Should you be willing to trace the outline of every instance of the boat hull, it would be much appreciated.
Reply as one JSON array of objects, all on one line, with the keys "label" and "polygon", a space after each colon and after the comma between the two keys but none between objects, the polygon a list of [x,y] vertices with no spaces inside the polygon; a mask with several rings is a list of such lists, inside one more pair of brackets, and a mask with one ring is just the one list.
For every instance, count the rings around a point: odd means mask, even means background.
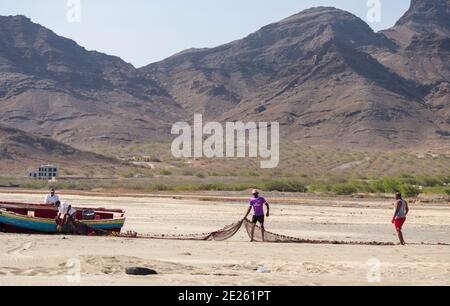
[{"label": "boat hull", "polygon": [[[0,229],[5,232],[22,233],[58,234],[56,223],[54,219],[37,218],[4,211],[0,211]],[[88,220],[78,221],[93,229],[111,232],[120,232],[123,226],[124,226],[125,218],[119,218],[121,219],[107,220]],[[63,227],[63,233],[65,230]]]}]

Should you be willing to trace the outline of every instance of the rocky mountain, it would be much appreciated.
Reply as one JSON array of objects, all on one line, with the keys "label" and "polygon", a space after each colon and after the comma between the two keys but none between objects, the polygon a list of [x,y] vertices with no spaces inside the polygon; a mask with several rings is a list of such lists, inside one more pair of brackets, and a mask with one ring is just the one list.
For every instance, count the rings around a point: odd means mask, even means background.
[{"label": "rocky mountain", "polygon": [[89,169],[120,169],[123,165],[118,161],[92,153],[84,152],[51,139],[38,137],[22,131],[0,125],[0,172],[5,176],[21,173],[23,176],[29,168],[36,168],[42,164],[53,163],[63,166],[65,170],[72,170],[77,172]]},{"label": "rocky mountain", "polygon": [[[321,7],[304,11],[279,22],[265,27],[245,38],[217,48],[186,51],[161,62],[143,68],[148,77],[155,77],[185,110],[205,113],[207,117],[234,120],[279,121],[286,137],[313,145],[335,146],[344,145],[382,148],[423,147],[448,144],[449,114],[441,111],[440,106],[449,106],[446,84],[429,85],[420,78],[412,78],[401,70],[408,69],[412,71],[431,58],[424,56],[414,62],[414,68],[408,60],[409,54],[405,53],[408,48],[390,34],[396,31],[376,33],[362,20],[351,14],[334,8]],[[432,1],[413,1],[411,9],[396,27],[400,27],[404,24],[428,24],[410,12],[421,14],[424,4]],[[445,66],[436,65],[425,78],[431,82],[439,78],[443,83],[450,78],[440,73],[438,69],[446,70]],[[430,46],[431,52],[445,61],[448,54],[440,45]],[[435,28],[428,25],[423,30],[434,34]],[[433,3],[425,9],[434,8]],[[435,18],[445,23],[446,19]],[[437,5],[447,6],[437,1]],[[442,7],[437,9],[442,14]],[[444,30],[438,32],[446,35]]]},{"label": "rocky mountain", "polygon": [[74,42],[61,37],[21,16],[0,18],[0,119],[4,124],[49,137],[83,148],[96,143],[138,143],[170,140],[169,129],[175,121],[191,119],[194,112],[202,113],[208,119],[222,121],[280,121],[284,139],[325,147],[348,146],[379,149],[424,148],[450,147],[450,26],[450,0],[413,0],[410,8],[393,28],[376,33],[363,21],[350,13],[330,7],[313,8],[267,26],[244,38],[216,48],[187,50],[160,62],[137,69],[118,58],[86,50]]},{"label": "rocky mountain", "polygon": [[396,52],[379,53],[375,55],[381,63],[408,80],[412,80],[425,86],[426,90],[422,100],[425,106],[434,112],[434,121],[438,123],[441,128],[436,133],[445,136],[450,137],[450,15],[450,0],[437,0],[433,1],[413,0],[410,8],[394,27],[382,33],[397,44]]},{"label": "rocky mountain", "polygon": [[70,40],[58,36],[54,33],[22,16],[0,17],[0,119],[3,124],[69,143],[80,145],[99,141],[109,143],[141,141],[158,138],[161,129],[166,129],[167,122],[173,120],[181,110],[172,100],[165,91],[152,81],[143,77],[131,64],[126,63],[119,58],[86,50]]},{"label": "rocky mountain", "polygon": [[[290,77],[303,75],[305,79],[315,64],[317,64],[330,49],[336,47],[336,43],[351,41],[354,47],[366,47],[374,44],[380,46],[388,46],[390,42],[382,37],[375,34],[363,21],[348,13],[332,8],[318,8],[305,11],[275,24],[269,25],[243,39],[212,49],[189,50],[158,63],[150,65],[142,69],[150,78],[155,77],[177,101],[188,110],[204,113],[208,117],[216,117],[226,111],[231,110],[247,97],[259,92],[260,88],[275,82],[279,83]],[[327,73],[332,73],[335,67],[329,67],[329,71],[321,75],[327,77]]]}]

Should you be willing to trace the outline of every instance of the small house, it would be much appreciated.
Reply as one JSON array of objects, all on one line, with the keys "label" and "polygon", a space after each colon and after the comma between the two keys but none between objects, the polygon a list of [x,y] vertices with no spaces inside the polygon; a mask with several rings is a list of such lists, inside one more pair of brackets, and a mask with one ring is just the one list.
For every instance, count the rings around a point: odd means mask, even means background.
[{"label": "small house", "polygon": [[36,170],[38,171],[29,171],[28,176],[30,178],[40,180],[52,180],[58,177],[58,174],[59,170],[57,166],[53,165],[42,165]]}]

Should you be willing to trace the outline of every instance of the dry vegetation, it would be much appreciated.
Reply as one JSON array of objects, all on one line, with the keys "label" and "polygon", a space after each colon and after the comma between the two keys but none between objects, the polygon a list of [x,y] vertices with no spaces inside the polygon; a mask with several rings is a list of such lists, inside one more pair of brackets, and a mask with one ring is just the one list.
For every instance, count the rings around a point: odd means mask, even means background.
[{"label": "dry vegetation", "polygon": [[[172,174],[183,175],[194,175],[202,174],[208,176],[254,176],[271,178],[278,177],[307,178],[335,177],[361,179],[376,177],[392,177],[405,175],[416,176],[438,176],[449,175],[450,163],[450,151],[438,153],[426,152],[415,153],[401,152],[376,152],[336,149],[332,150],[326,149],[317,149],[290,143],[281,145],[280,154],[280,165],[275,169],[269,169],[263,170],[259,168],[259,159],[225,159],[212,159],[182,160],[173,158],[170,152],[170,144],[123,146],[112,149],[108,147],[94,147],[95,151],[104,155],[124,160],[128,160],[145,156],[153,160],[157,170],[163,171],[169,167]],[[171,167],[160,166],[158,170],[158,165],[171,165]]]},{"label": "dry vegetation", "polygon": [[[410,196],[414,196],[420,193],[450,194],[450,155],[446,153],[364,152],[338,149],[334,150],[315,149],[290,143],[281,145],[281,161],[278,168],[270,170],[259,169],[259,161],[255,159],[217,159],[180,160],[173,158],[170,152],[170,144],[139,145],[113,147],[94,147],[94,152],[128,162],[131,166],[105,171],[86,170],[80,177],[70,171],[63,169],[62,173],[64,177],[56,184],[59,188],[80,190],[105,189],[131,189],[143,191],[180,191],[223,190],[240,191],[255,187],[268,191],[297,192],[310,192],[345,195],[359,193],[388,193],[400,191]],[[4,174],[0,185],[30,188],[45,188],[48,182],[24,181],[22,177],[13,177]],[[139,166],[130,164],[138,162]]]}]

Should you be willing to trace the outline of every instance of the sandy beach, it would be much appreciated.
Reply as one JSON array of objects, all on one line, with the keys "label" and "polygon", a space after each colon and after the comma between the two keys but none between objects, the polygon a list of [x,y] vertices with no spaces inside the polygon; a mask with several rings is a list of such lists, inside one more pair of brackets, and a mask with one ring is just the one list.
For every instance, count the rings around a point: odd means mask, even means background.
[{"label": "sandy beach", "polygon": [[[415,244],[404,247],[396,246],[363,246],[251,243],[243,229],[229,241],[219,242],[177,241],[90,237],[0,234],[0,285],[450,285],[450,247],[436,243],[450,243],[450,205],[440,204],[414,204],[404,230],[407,241]],[[303,238],[332,240],[398,242],[392,224],[392,205],[386,200],[295,198],[272,205],[271,216],[267,222],[267,229],[274,232]],[[75,195],[60,195],[74,206],[91,207],[124,208],[127,212],[127,219],[124,231],[130,230],[142,233],[167,234],[182,234],[211,232],[217,230],[242,218],[247,207],[245,198],[229,201],[206,201],[198,197],[111,196]],[[29,194],[21,192],[8,193],[0,191],[0,200],[39,203],[43,198],[43,194]],[[158,276],[134,277],[125,274],[125,268],[132,266],[148,267],[158,271]],[[255,270],[262,265],[269,273],[259,273]],[[437,245],[419,245],[424,242]]]}]

